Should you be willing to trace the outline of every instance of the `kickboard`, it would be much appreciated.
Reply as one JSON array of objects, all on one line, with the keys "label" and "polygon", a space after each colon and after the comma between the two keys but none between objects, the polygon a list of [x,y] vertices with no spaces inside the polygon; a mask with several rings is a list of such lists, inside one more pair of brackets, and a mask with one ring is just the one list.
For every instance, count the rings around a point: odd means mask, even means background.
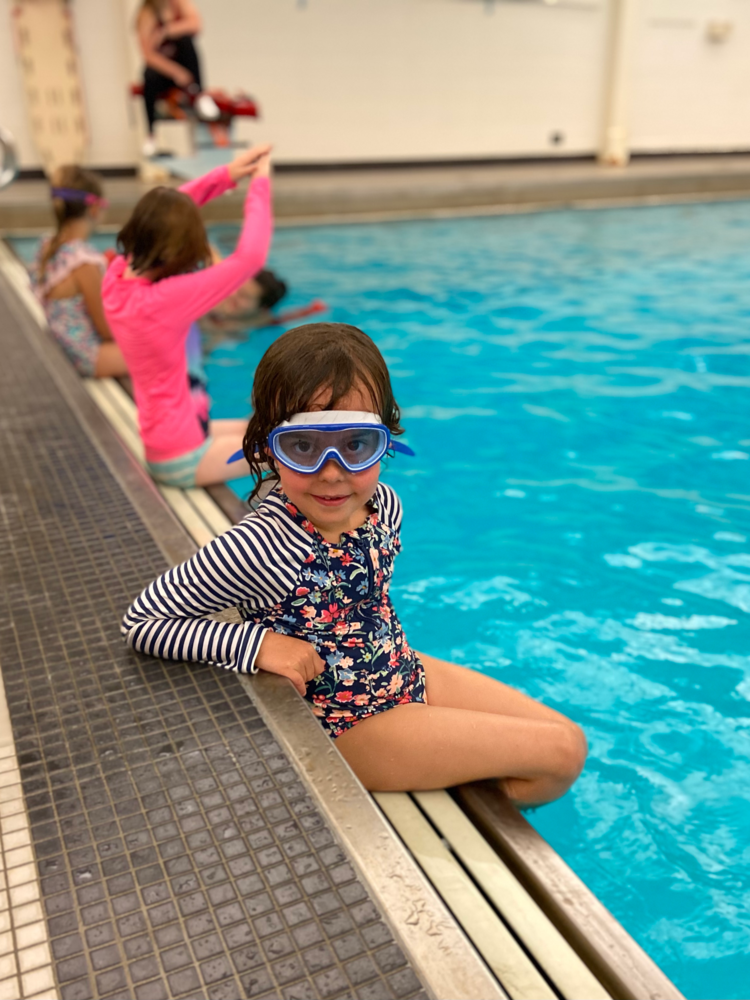
[{"label": "kickboard", "polygon": [[14,35],[28,111],[28,118],[33,140],[47,174],[60,165],[85,161],[89,137],[78,55],[74,39],[72,10],[66,0],[16,0],[12,10]]}]

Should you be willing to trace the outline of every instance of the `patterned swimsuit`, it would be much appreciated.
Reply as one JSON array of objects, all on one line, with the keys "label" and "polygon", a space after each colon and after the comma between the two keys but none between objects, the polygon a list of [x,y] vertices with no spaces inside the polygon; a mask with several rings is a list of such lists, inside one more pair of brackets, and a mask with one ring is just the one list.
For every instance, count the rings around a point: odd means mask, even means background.
[{"label": "patterned swimsuit", "polygon": [[94,375],[96,361],[102,342],[93,325],[82,295],[58,299],[49,298],[50,292],[80,266],[93,263],[104,273],[106,266],[105,258],[91,245],[79,238],[62,244],[47,263],[42,277],[39,263],[49,240],[42,241],[31,270],[32,289],[44,310],[51,332],[81,376],[90,377]]},{"label": "patterned swimsuit", "polygon": [[[255,512],[201,549],[193,558],[160,576],[134,601],[123,619],[122,631],[129,645],[142,652],[167,658],[195,660],[236,672],[255,673],[257,653],[268,630],[311,642],[327,666],[307,687],[307,699],[329,735],[335,738],[364,719],[400,704],[425,701],[424,667],[408,643],[388,595],[394,559],[400,550],[401,505],[395,493],[381,482],[369,505],[372,511],[361,528],[343,534],[337,544],[327,542],[279,489],[272,491]],[[243,624],[213,621],[208,615],[231,606],[238,608]]]},{"label": "patterned swimsuit", "polygon": [[328,668],[308,685],[306,697],[330,734],[336,737],[359,721],[398,704],[424,700],[424,670],[409,644],[388,595],[394,559],[401,549],[399,534],[381,522],[375,509],[361,528],[343,534],[338,544],[328,542],[282,493],[278,494],[291,517],[311,536],[312,550],[301,570],[301,585],[274,609],[249,618],[275,631],[311,641]]}]

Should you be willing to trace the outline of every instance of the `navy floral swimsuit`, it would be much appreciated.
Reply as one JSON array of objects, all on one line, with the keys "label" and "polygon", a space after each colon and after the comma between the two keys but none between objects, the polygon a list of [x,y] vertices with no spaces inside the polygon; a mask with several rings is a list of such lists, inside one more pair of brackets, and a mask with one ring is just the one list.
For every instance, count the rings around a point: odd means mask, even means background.
[{"label": "navy floral swimsuit", "polygon": [[376,497],[370,501],[372,512],[360,528],[342,535],[338,544],[327,542],[281,491],[275,491],[291,517],[311,536],[312,550],[301,570],[301,585],[279,605],[250,619],[279,633],[310,641],[328,666],[307,688],[306,698],[332,738],[340,735],[358,722],[395,705],[425,701],[424,668],[409,644],[388,595],[394,559],[401,549],[399,533],[379,520]]},{"label": "navy floral swimsuit", "polygon": [[[400,704],[425,701],[424,667],[409,645],[388,596],[394,559],[400,550],[401,504],[393,490],[381,482],[369,504],[370,513],[362,527],[342,535],[337,543],[329,543],[278,488],[270,493],[253,513],[203,547],[190,560],[167,571],[142,592],[127,611],[122,624],[122,633],[131,648],[156,656],[205,662],[219,669],[244,673],[256,673],[258,653],[268,630],[310,642],[327,665],[321,674],[307,685],[307,699],[329,735],[336,738],[362,720]],[[212,619],[212,613],[235,606],[242,619],[240,623]]]}]

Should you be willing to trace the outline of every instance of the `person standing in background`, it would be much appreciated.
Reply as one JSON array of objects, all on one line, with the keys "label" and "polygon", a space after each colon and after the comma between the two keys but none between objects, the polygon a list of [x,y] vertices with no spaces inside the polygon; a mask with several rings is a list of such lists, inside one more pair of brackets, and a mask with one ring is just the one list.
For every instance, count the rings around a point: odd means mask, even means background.
[{"label": "person standing in background", "polygon": [[[179,189],[156,187],[143,196],[117,238],[119,254],[110,265],[102,285],[102,299],[109,326],[126,359],[131,376],[148,471],[160,484],[185,488],[209,485],[248,475],[249,468],[245,462],[226,462],[242,444],[247,419],[212,419],[206,428],[206,400],[190,391],[188,359],[193,367],[195,358],[193,345],[187,357],[187,344],[194,322],[253,277],[264,265],[271,242],[272,221],[269,144],[240,152],[230,164],[217,167]],[[244,223],[234,254],[212,266],[208,238],[198,208],[236,186],[244,177],[253,179],[245,200]]]},{"label": "person standing in background", "polygon": [[213,120],[219,116],[219,110],[210,95],[202,93],[201,66],[193,40],[202,28],[201,16],[191,0],[143,0],[137,15],[136,29],[141,50],[146,64],[144,74],[144,100],[148,123],[148,135],[142,152],[146,156],[154,156],[156,149],[153,132],[158,98],[173,88],[179,88],[194,97],[198,95],[195,106],[199,116],[207,120]]}]

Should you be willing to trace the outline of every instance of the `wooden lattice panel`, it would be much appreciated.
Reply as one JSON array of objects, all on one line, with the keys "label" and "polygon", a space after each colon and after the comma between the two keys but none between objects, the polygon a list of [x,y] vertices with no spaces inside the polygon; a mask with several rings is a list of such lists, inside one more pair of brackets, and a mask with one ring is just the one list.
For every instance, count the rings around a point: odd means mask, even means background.
[{"label": "wooden lattice panel", "polygon": [[26,97],[31,133],[47,174],[59,165],[84,161],[89,139],[78,57],[74,40],[71,10],[67,0],[18,0],[13,9],[13,17],[17,50]]}]

